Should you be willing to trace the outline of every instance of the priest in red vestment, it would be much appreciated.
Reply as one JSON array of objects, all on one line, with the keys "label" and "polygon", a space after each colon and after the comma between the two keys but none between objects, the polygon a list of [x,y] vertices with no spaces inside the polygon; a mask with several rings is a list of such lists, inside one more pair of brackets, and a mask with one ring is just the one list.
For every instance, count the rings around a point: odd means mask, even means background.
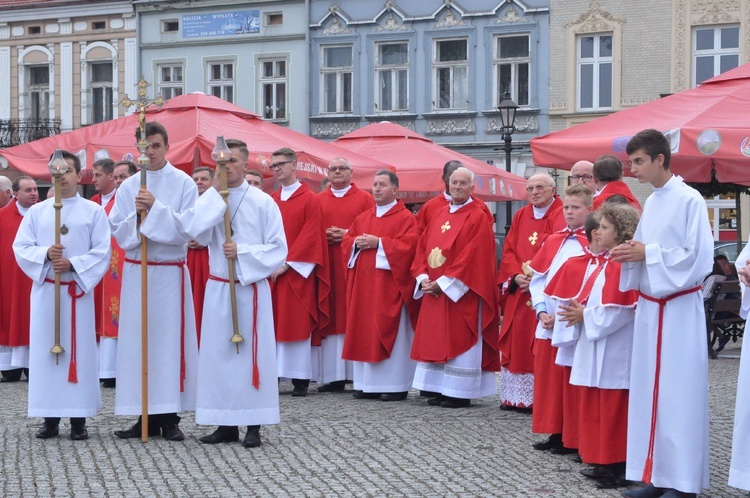
[{"label": "priest in red vestment", "polygon": [[328,245],[328,259],[331,280],[330,323],[320,331],[322,345],[313,347],[313,378],[318,384],[318,391],[322,392],[343,391],[347,380],[353,380],[352,363],[345,361],[342,357],[346,324],[346,264],[342,257],[342,239],[355,218],[375,205],[372,195],[357,188],[355,184],[351,183],[352,171],[351,165],[346,158],[340,157],[332,160],[328,168],[328,177],[331,185],[318,195],[321,204],[323,221]]},{"label": "priest in red vestment", "polygon": [[353,362],[355,399],[379,398],[384,401],[396,401],[405,399],[412,384],[416,364],[410,357],[415,325],[418,317],[419,303],[413,298],[414,282],[410,269],[414,257],[419,233],[415,217],[396,197],[398,190],[398,176],[389,170],[379,170],[374,177],[373,194],[377,205],[358,216],[345,235],[341,246],[347,271],[346,286],[347,315],[343,357]]},{"label": "priest in red vestment", "polygon": [[[102,382],[103,387],[115,387],[116,379],[117,342],[119,326],[120,294],[122,271],[125,255],[124,251],[119,247],[113,237],[111,241],[111,255],[110,264],[104,276],[94,291],[95,305],[96,332],[99,343],[99,377]],[[97,193],[90,200],[103,207],[108,216],[114,205],[117,183],[114,177],[115,162],[108,158],[97,160],[93,165],[94,186]]]},{"label": "priest in red vestment", "polygon": [[498,278],[501,293],[503,317],[499,341],[499,349],[501,353],[501,366],[500,400],[502,409],[528,409],[533,405],[534,367],[533,343],[537,321],[535,312],[531,306],[531,298],[528,288],[531,276],[528,264],[538,251],[554,224],[550,220],[562,219],[562,202],[556,195],[555,179],[546,174],[536,174],[527,180],[527,190],[530,203],[516,212],[504,243]]},{"label": "priest in red vestment", "polygon": [[29,176],[19,176],[12,184],[13,200],[6,206],[0,209],[0,367],[2,373],[1,382],[14,382],[20,380],[22,371],[28,368],[30,297],[32,282],[20,268],[16,262],[12,245],[19,227],[27,210],[39,201],[36,182]]},{"label": "priest in red vestment", "polygon": [[[436,196],[425,203],[417,214],[417,220],[420,233],[424,230],[435,215],[451,202],[451,196],[449,192],[449,185],[450,177],[455,170],[463,165],[460,161],[452,160],[446,163],[443,168],[443,173],[441,177],[445,185],[445,191]],[[483,201],[472,195],[472,200],[476,202],[484,212],[491,227],[494,223],[494,217],[488,207]]]},{"label": "priest in red vestment", "polygon": [[292,149],[283,148],[273,152],[271,168],[282,187],[272,194],[281,211],[288,248],[287,262],[272,275],[272,292],[277,345],[277,364],[279,378],[290,378],[294,386],[293,396],[306,396],[312,373],[312,346],[321,346],[321,331],[329,324],[330,275],[328,265],[328,249],[319,198],[309,187],[296,179],[297,155]]},{"label": "priest in red vestment", "polygon": [[597,191],[593,203],[594,210],[598,209],[609,198],[616,195],[620,195],[626,199],[629,205],[641,212],[642,207],[626,183],[622,181],[623,169],[621,161],[613,155],[605,155],[598,158],[594,164],[593,172],[596,183]]},{"label": "priest in red vestment", "polygon": [[[186,263],[190,275],[196,319],[196,329],[198,344],[200,345],[203,306],[205,291],[210,272],[209,271],[209,259],[208,248],[200,245],[193,241],[189,241]],[[203,194],[212,185],[214,177],[214,170],[205,166],[194,169],[192,177],[195,182],[199,196]]]},{"label": "priest in red vestment", "polygon": [[496,261],[494,250],[494,235],[482,209],[471,197],[474,184],[474,174],[466,168],[458,168],[450,177],[451,204],[435,216],[420,237],[412,270],[418,284],[414,296],[422,301],[412,351],[412,358],[418,362],[413,387],[439,394],[427,403],[452,408],[469,406],[471,399],[496,394],[495,373],[500,367],[497,345],[498,332],[497,311]]}]

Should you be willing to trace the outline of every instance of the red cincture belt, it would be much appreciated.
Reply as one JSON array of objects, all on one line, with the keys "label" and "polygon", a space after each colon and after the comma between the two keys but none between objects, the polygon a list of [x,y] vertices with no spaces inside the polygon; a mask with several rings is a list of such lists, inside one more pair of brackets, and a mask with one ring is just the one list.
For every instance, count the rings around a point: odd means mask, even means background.
[{"label": "red cincture belt", "polygon": [[[76,318],[77,299],[82,297],[86,293],[81,289],[80,295],[76,293],[76,281],[61,281],[60,284],[67,286],[69,295],[71,296],[71,336],[70,357],[68,377],[68,382],[73,383],[78,383],[76,357],[77,353]],[[44,282],[54,284],[56,281],[45,277]]]},{"label": "red cincture belt", "polygon": [[658,398],[659,394],[660,373],[663,321],[663,316],[666,303],[678,297],[701,291],[701,285],[696,287],[678,292],[662,298],[656,298],[639,292],[640,296],[649,301],[658,303],[659,307],[658,329],[657,333],[656,356],[655,372],[652,405],[652,411],[649,443],[647,456],[643,472],[642,481],[647,484],[651,484],[651,480],[653,468],[653,459]]},{"label": "red cincture belt", "polygon": [[[184,392],[184,383],[186,374],[185,353],[185,296],[184,267],[186,263],[185,261],[168,262],[153,262],[149,261],[146,266],[172,266],[181,268],[181,307],[182,311],[180,337],[180,392]],[[125,258],[125,262],[140,265],[141,261],[128,258]]]},{"label": "red cincture belt", "polygon": [[[252,384],[255,389],[259,389],[260,382],[258,364],[258,338],[257,325],[258,299],[257,286],[254,281],[251,285],[253,289],[253,305],[252,338]],[[209,279],[225,283],[229,283],[229,280],[213,275],[209,275]],[[240,283],[236,279],[234,283]]]}]

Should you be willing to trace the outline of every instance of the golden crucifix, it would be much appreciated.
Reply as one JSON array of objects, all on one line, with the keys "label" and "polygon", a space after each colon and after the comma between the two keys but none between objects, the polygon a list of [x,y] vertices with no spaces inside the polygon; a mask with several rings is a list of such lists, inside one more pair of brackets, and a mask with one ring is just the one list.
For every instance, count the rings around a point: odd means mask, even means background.
[{"label": "golden crucifix", "polygon": [[[141,326],[142,330],[141,337],[142,351],[141,358],[142,380],[142,389],[141,440],[144,442],[148,440],[148,263],[148,249],[147,238],[141,234]],[[126,111],[134,105],[139,114],[138,119],[140,130],[137,146],[141,153],[136,162],[140,169],[141,190],[145,190],[147,183],[147,171],[150,165],[150,160],[146,154],[149,144],[146,138],[146,109],[155,104],[159,110],[165,102],[159,93],[154,100],[149,100],[147,96],[147,89],[151,86],[142,75],[137,85],[138,100],[132,101],[126,94],[121,102]],[[147,215],[147,210],[142,210],[139,215],[141,225],[145,220]]]}]

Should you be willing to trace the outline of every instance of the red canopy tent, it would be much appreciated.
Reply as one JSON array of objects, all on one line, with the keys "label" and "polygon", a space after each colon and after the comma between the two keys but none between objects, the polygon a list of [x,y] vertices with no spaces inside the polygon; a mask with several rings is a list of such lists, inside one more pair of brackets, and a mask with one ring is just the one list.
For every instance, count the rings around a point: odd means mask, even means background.
[{"label": "red canopy tent", "polygon": [[[328,163],[335,157],[346,156],[355,168],[354,182],[370,186],[374,171],[390,167],[379,161],[360,155],[264,120],[249,111],[218,98],[200,93],[195,93],[172,98],[159,110],[153,108],[147,111],[147,121],[159,121],[168,130],[170,147],[167,158],[172,164],[189,173],[198,165],[214,165],[211,155],[217,135],[222,135],[226,138],[237,138],[246,142],[250,151],[250,167],[261,171],[267,177],[273,176],[270,167],[271,152],[282,147],[290,147],[298,153],[297,176],[317,183],[326,176]],[[126,152],[138,156],[134,134],[138,122],[135,114],[1,150],[0,155],[6,158],[9,165],[35,178],[50,179],[47,163],[54,149],[61,148],[84,156],[89,169],[97,152],[105,148],[112,159],[119,160]]]},{"label": "red canopy tent", "polygon": [[750,63],[703,82],[700,86],[644,104],[531,140],[531,147],[534,163],[540,166],[568,169],[578,160],[594,160],[602,154],[613,154],[624,161],[628,159],[625,150],[626,144],[635,133],[646,128],[654,128],[664,132],[670,140],[672,151],[671,169],[687,181],[706,183],[711,181],[713,169],[716,179],[723,183],[750,183]]},{"label": "red canopy tent", "polygon": [[382,122],[371,124],[338,138],[334,143],[344,149],[394,165],[399,178],[401,191],[416,191],[415,185],[419,185],[419,190],[427,190],[425,200],[443,191],[444,185],[441,176],[443,164],[451,160],[458,160],[475,173],[475,193],[485,201],[526,200],[525,190],[526,180],[522,177],[509,173],[478,160],[441,146],[421,135],[395,123]]}]

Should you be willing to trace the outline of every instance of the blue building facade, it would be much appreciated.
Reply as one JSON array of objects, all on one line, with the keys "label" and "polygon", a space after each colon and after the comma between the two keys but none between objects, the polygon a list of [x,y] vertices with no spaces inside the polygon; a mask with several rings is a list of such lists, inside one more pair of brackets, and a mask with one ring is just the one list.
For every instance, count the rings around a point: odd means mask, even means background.
[{"label": "blue building facade", "polygon": [[428,0],[412,1],[310,0],[310,135],[323,139],[333,139],[372,122],[391,121],[411,129],[455,150],[504,168],[505,159],[502,147],[501,121],[497,107],[507,90],[519,107],[514,135],[513,172],[526,176],[533,171],[528,143],[532,137],[548,132],[549,82],[549,0]]}]

